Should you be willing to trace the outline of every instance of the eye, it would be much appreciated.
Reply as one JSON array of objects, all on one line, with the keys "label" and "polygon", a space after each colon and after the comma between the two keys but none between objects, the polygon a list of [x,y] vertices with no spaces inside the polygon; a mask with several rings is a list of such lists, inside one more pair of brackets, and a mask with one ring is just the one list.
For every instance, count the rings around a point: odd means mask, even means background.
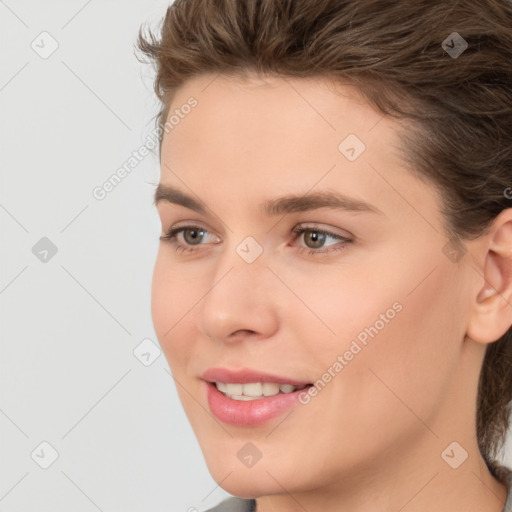
[{"label": "eye", "polygon": [[[172,228],[164,235],[160,236],[160,240],[169,242],[176,250],[182,252],[186,251],[188,252],[197,250],[196,249],[188,247],[188,245],[194,246],[195,245],[201,245],[201,242],[205,236],[209,232],[199,226],[192,226],[185,226]],[[178,235],[182,235],[185,242],[185,244],[180,243],[178,240]]]},{"label": "eye", "polygon": [[[351,238],[346,237],[315,227],[310,227],[298,226],[292,231],[295,236],[295,240],[299,239],[303,234],[306,243],[306,247],[299,247],[299,252],[307,251],[309,255],[317,255],[330,253],[343,250],[353,241]],[[199,226],[191,225],[172,228],[165,234],[160,236],[160,240],[169,242],[175,248],[177,252],[198,252],[193,246],[200,246],[209,233],[207,230]],[[325,243],[329,238],[340,243],[327,245],[332,248],[325,249]]]},{"label": "eye", "polygon": [[[304,247],[300,247],[301,252],[306,250],[310,255],[325,254],[343,250],[346,248],[347,244],[352,242],[352,239],[315,227],[310,227],[298,226],[293,231],[297,239],[304,235],[304,240],[307,245]],[[329,238],[341,242],[337,244],[331,244],[326,247],[334,246],[330,249],[316,250],[324,247],[324,243]]]}]

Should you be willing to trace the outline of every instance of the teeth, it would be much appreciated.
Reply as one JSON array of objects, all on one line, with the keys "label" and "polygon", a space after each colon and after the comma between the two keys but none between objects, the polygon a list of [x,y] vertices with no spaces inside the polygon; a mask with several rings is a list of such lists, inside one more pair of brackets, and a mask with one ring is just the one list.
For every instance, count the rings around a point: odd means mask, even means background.
[{"label": "teeth", "polygon": [[225,393],[234,396],[242,395],[243,393],[243,384],[227,384],[226,382],[225,386],[226,388]]},{"label": "teeth", "polygon": [[272,396],[278,394],[280,390],[280,388],[279,384],[265,382],[262,387],[262,391],[264,396]]},{"label": "teeth", "polygon": [[219,382],[214,383],[216,384],[218,390],[224,393],[227,391],[227,385],[225,383]]},{"label": "teeth", "polygon": [[243,384],[243,395],[250,397],[258,397],[262,396],[262,383],[245,383],[247,384]]},{"label": "teeth", "polygon": [[260,382],[240,384],[217,382],[215,382],[216,388],[230,398],[244,401],[256,399],[265,396],[272,396],[278,394],[279,392],[287,394],[306,386],[296,386],[289,384],[281,384],[265,382],[264,383]]},{"label": "teeth", "polygon": [[288,384],[282,384],[284,385],[280,385],[280,391],[284,393],[289,393],[295,390],[296,388],[295,386]]}]

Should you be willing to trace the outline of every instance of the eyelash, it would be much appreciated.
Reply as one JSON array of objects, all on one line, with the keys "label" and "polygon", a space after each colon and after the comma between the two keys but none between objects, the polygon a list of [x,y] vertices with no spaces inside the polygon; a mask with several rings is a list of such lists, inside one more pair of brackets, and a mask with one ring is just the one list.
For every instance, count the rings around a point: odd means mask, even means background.
[{"label": "eyelash", "polygon": [[[317,228],[305,227],[298,226],[291,231],[295,235],[295,239],[302,235],[304,233],[310,232],[325,235],[345,243],[341,245],[335,244],[332,249],[324,250],[317,250],[306,247],[299,247],[299,251],[302,252],[307,251],[309,255],[328,254],[344,250],[349,242],[350,244],[353,240],[349,238],[341,236],[325,230]],[[160,240],[170,243],[178,252],[195,252],[196,250],[180,244],[177,240],[177,235],[186,230],[197,230],[209,233],[208,231],[199,226],[193,225],[189,225],[170,229],[166,234],[160,236]]]}]

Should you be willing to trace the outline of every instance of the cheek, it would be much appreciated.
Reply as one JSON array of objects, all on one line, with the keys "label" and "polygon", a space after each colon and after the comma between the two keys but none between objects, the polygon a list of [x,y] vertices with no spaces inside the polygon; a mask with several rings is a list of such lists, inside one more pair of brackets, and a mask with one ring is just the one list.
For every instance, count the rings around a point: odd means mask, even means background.
[{"label": "cheek", "polygon": [[[350,272],[341,271],[337,280],[320,279],[317,293],[309,296],[308,304],[335,333],[330,332],[313,318],[317,332],[322,332],[321,336],[314,337],[310,320],[300,319],[304,342],[309,344],[310,360],[315,366],[316,378],[329,381],[328,369],[336,375],[313,400],[324,405],[323,410],[330,418],[325,423],[337,426],[333,435],[337,436],[338,426],[358,438],[364,430],[369,437],[378,424],[382,435],[392,430],[405,431],[414,427],[425,428],[411,410],[427,423],[441,406],[444,393],[457,366],[465,330],[466,312],[463,299],[464,276],[457,273],[457,268],[432,246],[417,247],[414,253],[404,248],[380,255],[379,259],[350,266]],[[334,363],[343,357],[342,369]],[[402,254],[408,255],[408,259],[396,257]],[[341,409],[333,406],[340,403]]]},{"label": "cheek", "polygon": [[[337,415],[349,435],[375,438],[375,430],[378,426],[377,445],[392,442],[398,433],[405,439],[408,433],[425,431],[425,424],[432,427],[436,414],[442,406],[444,394],[449,385],[453,370],[457,365],[464,333],[464,312],[456,299],[457,283],[451,267],[441,261],[437,269],[415,289],[417,272],[404,270],[411,275],[403,274],[387,287],[379,286],[380,291],[368,294],[374,307],[364,309],[364,317],[358,313],[358,307],[363,301],[361,293],[353,304],[346,303],[348,324],[353,326],[350,339],[344,344],[349,344],[354,339],[361,349],[340,373],[332,390],[331,400],[344,405],[345,413]],[[375,321],[396,301],[403,307],[387,323]],[[357,335],[366,333],[366,344],[359,342]],[[332,347],[330,361],[341,351]],[[360,322],[357,327],[349,319],[357,316]],[[344,329],[343,323],[338,322],[338,329]],[[349,419],[346,415],[347,410],[353,413]],[[334,425],[337,419],[333,416],[331,420]],[[422,267],[430,270],[428,263]]]},{"label": "cheek", "polygon": [[173,271],[173,266],[169,264],[165,256],[165,251],[160,250],[155,263],[153,274],[151,294],[151,313],[154,327],[157,337],[170,367],[173,372],[183,366],[184,362],[189,359],[191,343],[185,332],[191,311],[198,298],[191,287],[184,286],[183,279],[178,271]]},{"label": "cheek", "polygon": [[168,319],[173,313],[173,302],[170,292],[170,286],[169,278],[166,274],[166,268],[160,251],[157,256],[153,272],[151,295],[151,312],[154,328],[160,343],[164,342],[163,341],[165,331],[173,325]]}]

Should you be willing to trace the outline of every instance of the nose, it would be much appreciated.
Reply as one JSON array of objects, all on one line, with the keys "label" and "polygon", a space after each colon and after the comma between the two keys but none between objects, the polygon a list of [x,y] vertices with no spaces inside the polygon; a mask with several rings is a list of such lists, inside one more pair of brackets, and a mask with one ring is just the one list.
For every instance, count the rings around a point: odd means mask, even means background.
[{"label": "nose", "polygon": [[251,263],[247,263],[233,250],[221,257],[204,298],[198,306],[197,317],[198,330],[210,339],[230,343],[246,339],[257,339],[271,337],[278,327],[277,290],[279,282],[267,267],[265,260],[261,257]]}]

